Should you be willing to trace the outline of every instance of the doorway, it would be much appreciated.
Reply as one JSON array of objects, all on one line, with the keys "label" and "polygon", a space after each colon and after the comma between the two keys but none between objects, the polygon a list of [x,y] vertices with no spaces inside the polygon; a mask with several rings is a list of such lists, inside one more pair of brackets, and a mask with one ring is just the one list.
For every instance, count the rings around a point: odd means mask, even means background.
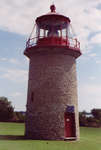
[{"label": "doorway", "polygon": [[65,128],[65,139],[75,139],[76,137],[76,130],[75,119],[75,115],[74,106],[67,106],[66,110],[64,114]]}]

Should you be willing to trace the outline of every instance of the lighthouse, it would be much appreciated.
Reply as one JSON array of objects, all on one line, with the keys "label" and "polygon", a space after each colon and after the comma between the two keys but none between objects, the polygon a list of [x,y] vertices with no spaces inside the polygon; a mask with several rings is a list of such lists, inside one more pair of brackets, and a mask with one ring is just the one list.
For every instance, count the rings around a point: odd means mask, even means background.
[{"label": "lighthouse", "polygon": [[29,70],[28,89],[26,109],[25,136],[28,138],[42,140],[75,140],[79,139],[79,127],[78,104],[77,87],[76,64],[76,59],[81,55],[80,48],[80,44],[77,39],[69,38],[69,29],[71,20],[67,17],[63,15],[57,13],[55,5],[50,5],[50,12],[44,15],[37,17],[35,22],[35,35],[30,37],[26,43],[26,48],[24,53],[29,59]]}]

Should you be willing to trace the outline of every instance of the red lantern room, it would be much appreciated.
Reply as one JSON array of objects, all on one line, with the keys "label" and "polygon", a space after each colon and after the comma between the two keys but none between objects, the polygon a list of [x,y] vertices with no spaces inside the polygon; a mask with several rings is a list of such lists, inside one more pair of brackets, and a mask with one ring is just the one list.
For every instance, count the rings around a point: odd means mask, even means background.
[{"label": "red lantern room", "polygon": [[29,56],[30,52],[31,54],[31,50],[34,46],[34,48],[51,46],[62,47],[67,47],[68,54],[74,56],[76,58],[80,56],[81,55],[80,48],[80,43],[76,40],[78,39],[69,38],[69,33],[70,19],[68,17],[61,15],[57,13],[56,14],[56,9],[55,5],[51,5],[50,7],[51,11],[50,13],[41,16],[36,19],[36,23],[33,30],[34,30],[35,30],[35,26],[36,27],[36,31],[34,35],[33,34],[34,31],[32,31],[31,35],[26,44],[26,49],[24,53],[25,53],[25,55]]}]

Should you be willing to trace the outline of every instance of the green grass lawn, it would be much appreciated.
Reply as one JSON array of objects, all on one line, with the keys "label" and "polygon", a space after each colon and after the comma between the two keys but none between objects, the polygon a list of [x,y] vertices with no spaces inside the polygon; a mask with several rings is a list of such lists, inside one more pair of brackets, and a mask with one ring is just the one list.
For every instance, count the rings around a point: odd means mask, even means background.
[{"label": "green grass lawn", "polygon": [[24,131],[24,124],[14,123],[0,123],[0,150],[101,150],[101,128],[80,128],[81,132],[81,134],[80,141],[75,142],[71,141],[49,141],[31,140],[25,140],[23,139]]}]

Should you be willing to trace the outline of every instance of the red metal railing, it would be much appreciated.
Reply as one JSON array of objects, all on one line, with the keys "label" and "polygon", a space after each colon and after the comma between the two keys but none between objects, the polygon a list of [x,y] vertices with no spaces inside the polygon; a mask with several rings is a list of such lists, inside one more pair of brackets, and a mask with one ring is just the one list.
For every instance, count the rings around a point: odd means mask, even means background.
[{"label": "red metal railing", "polygon": [[[54,40],[52,41],[53,40],[50,41],[49,37],[37,37],[29,39],[26,43],[26,48],[28,48],[39,45],[39,46],[43,46],[47,45],[45,46],[49,45],[47,46],[51,45],[55,45],[56,47],[56,45],[61,46],[66,46],[77,49],[80,49],[80,42],[75,38],[76,39],[70,38],[67,39],[66,37],[61,37],[63,38],[59,37],[54,37],[50,38]],[[54,39],[57,39],[58,41],[57,43]],[[39,44],[40,43],[42,44]]]}]

